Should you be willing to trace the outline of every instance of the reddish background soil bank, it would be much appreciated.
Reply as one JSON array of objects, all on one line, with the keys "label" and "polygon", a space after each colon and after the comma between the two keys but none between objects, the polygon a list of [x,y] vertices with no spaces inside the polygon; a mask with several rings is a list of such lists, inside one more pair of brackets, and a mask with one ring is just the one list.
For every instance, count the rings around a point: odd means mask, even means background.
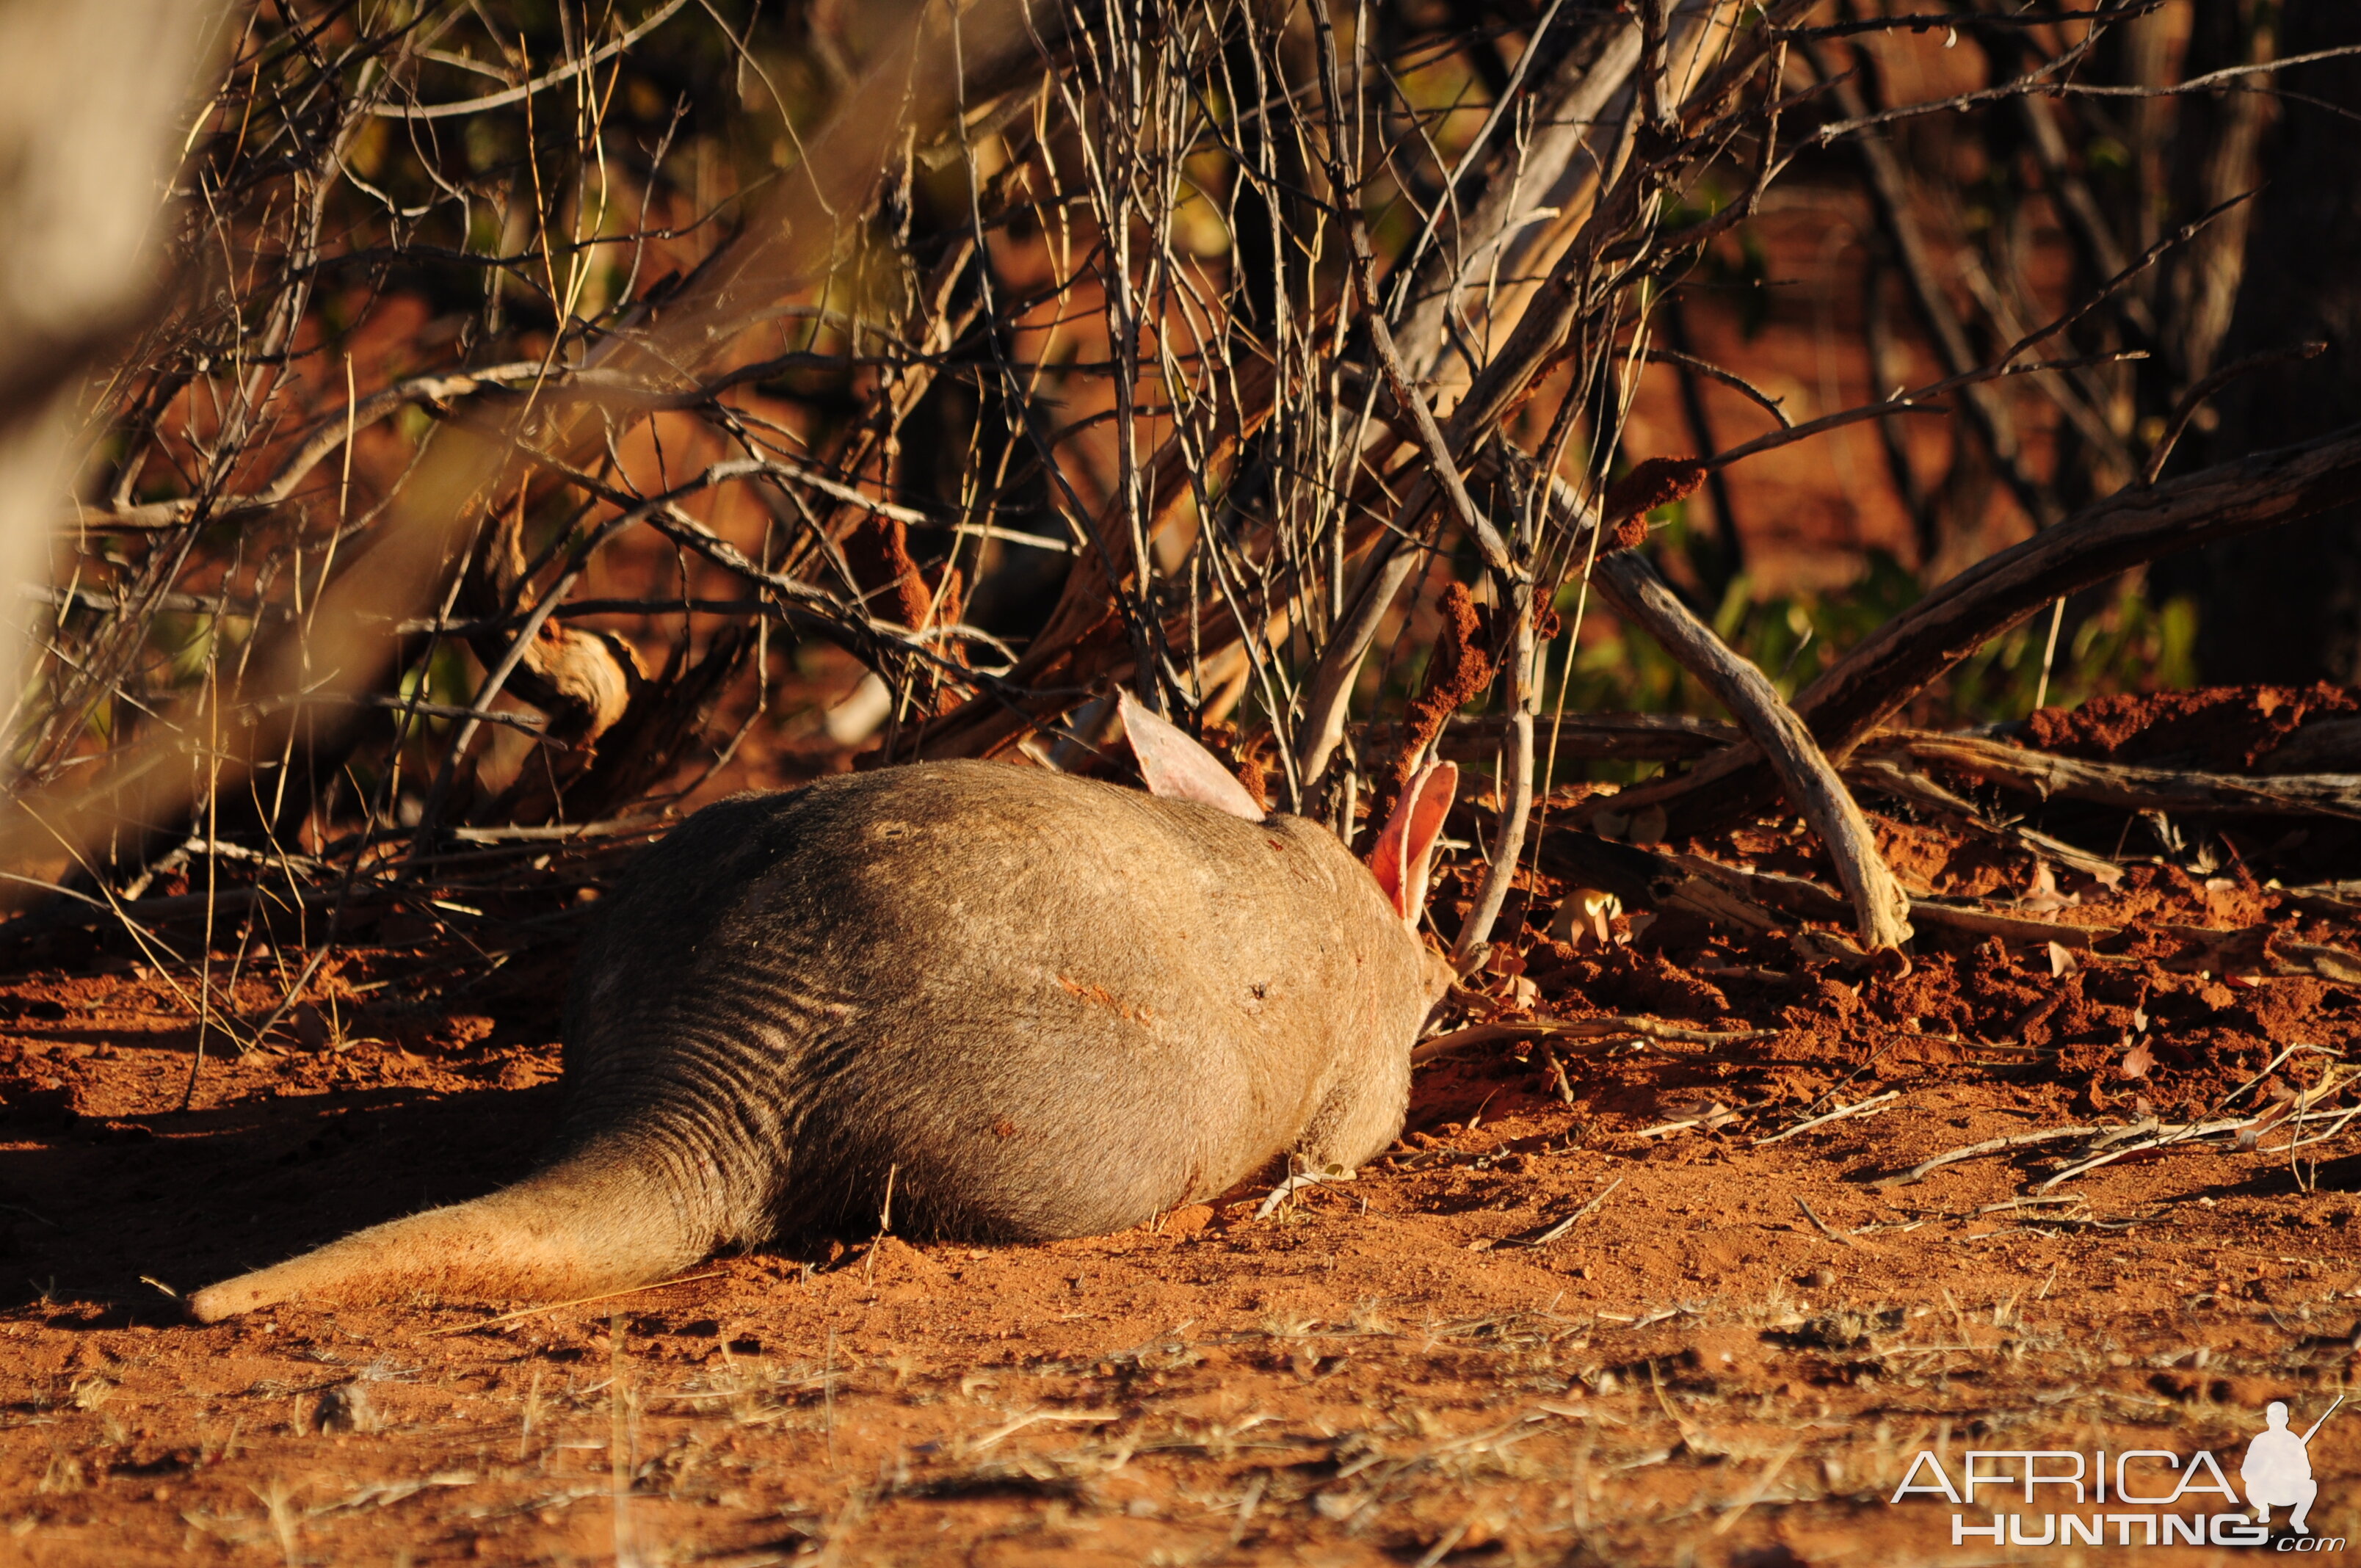
[{"label": "reddish background soil bank", "polygon": [[[1987,1490],[1973,1508],[1885,1501],[1921,1449],[1958,1475],[1970,1450],[2213,1451],[2228,1474],[2275,1398],[2307,1427],[2348,1384],[2361,1333],[2361,1142],[2342,1056],[2361,1027],[2360,921],[2339,898],[2135,860],[2114,886],[1898,820],[1883,826],[1905,882],[2119,933],[2078,954],[1928,932],[1908,976],[1844,971],[1779,940],[1683,937],[1669,919],[1602,947],[1547,939],[1555,888],[1534,888],[1523,975],[1489,974],[1479,1008],[1570,1018],[1651,1014],[1692,1035],[1507,1041],[1422,1069],[1406,1140],[1378,1167],[1256,1219],[1259,1189],[1104,1240],[1002,1249],[851,1238],[720,1260],[670,1288],[502,1319],[502,1304],[416,1300],[190,1327],[169,1295],[418,1205],[473,1194],[524,1171],[552,1114],[566,909],[588,909],[563,877],[536,916],[561,938],[486,969],[485,927],[357,954],[264,1050],[205,1063],[184,1111],[194,1029],[168,978],[56,935],[23,950],[0,1007],[0,1563],[1843,1563],[2116,1560],[2127,1548],[1951,1546],[1951,1520],[2054,1512]],[[2361,1537],[2361,1410],[2346,1405],[2312,1441],[2319,1536]],[[2187,1139],[2040,1186],[2115,1129],[2278,1115],[2257,1137]],[[1705,849],[1771,868],[1810,869],[1807,846],[1767,827]],[[2085,1131],[1881,1182],[1947,1150],[2069,1126]],[[2241,1559],[2213,1545],[2157,1559]]]}]

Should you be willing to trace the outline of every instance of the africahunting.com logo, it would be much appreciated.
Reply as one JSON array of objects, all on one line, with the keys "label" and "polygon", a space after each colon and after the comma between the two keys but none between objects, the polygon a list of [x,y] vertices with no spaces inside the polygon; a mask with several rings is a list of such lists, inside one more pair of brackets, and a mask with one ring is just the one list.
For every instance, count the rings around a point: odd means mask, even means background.
[{"label": "africahunting.com logo", "polygon": [[[2307,1521],[2319,1490],[2312,1473],[2309,1442],[2345,1400],[2341,1395],[2301,1436],[2290,1429],[2288,1405],[2273,1401],[2266,1410],[2266,1428],[2249,1441],[2238,1464],[2244,1501],[2210,1450],[2187,1457],[2166,1451],[1969,1451],[1956,1482],[1937,1453],[1920,1450],[1888,1503],[1938,1497],[1952,1505],[1950,1544],[2030,1547],[2080,1545],[2260,1547],[2295,1552],[2342,1552],[2345,1538],[2315,1535]],[[2273,1512],[2283,1509],[2283,1532],[2274,1534]]]}]

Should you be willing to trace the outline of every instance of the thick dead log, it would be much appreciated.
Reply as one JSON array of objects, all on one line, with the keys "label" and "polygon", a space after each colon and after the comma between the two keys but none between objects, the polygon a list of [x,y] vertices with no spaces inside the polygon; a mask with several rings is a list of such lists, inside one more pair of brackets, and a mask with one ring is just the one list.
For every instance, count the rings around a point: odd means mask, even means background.
[{"label": "thick dead log", "polygon": [[1925,899],[1912,900],[1913,923],[1979,936],[1995,937],[2006,942],[2026,945],[2048,942],[2072,948],[2088,948],[2120,933],[2120,927],[2074,925]]},{"label": "thick dead log", "polygon": [[[2263,760],[2256,777],[2088,761],[2022,748],[1976,736],[1910,730],[1881,730],[1863,743],[1841,769],[1848,783],[1953,818],[1982,820],[1977,806],[1937,784],[1922,769],[1934,768],[2042,795],[2145,810],[2277,816],[2349,815],[2361,811],[2361,719],[2335,719],[2310,725]],[[1676,714],[1594,713],[1564,716],[1553,750],[1558,761],[1689,761],[1715,756],[1746,740],[1743,729],[1726,722]],[[1496,754],[1508,723],[1498,718],[1455,718],[1435,744],[1436,755],[1455,762],[1485,762]],[[1355,731],[1364,755],[1390,755],[1402,744],[1401,726],[1374,723]],[[2113,869],[2113,861],[2026,833],[2029,850],[2067,859],[2080,869]],[[1601,799],[1618,813],[1638,792]]]},{"label": "thick dead log", "polygon": [[2361,819],[2361,774],[2289,774],[2260,778],[2068,758],[1974,737],[1900,731],[1881,734],[1864,748],[1880,752],[1900,751],[1917,763],[2042,796],[2077,799],[2134,810],[2283,816],[2329,816]]},{"label": "thick dead log", "polygon": [[[1945,901],[1912,897],[1908,904],[1913,923],[2024,945],[2050,942],[2071,948],[2087,948],[2119,933],[2119,927],[2079,926]],[[1681,866],[1720,883],[1754,902],[1808,919],[1835,921],[1846,918],[1850,907],[1836,892],[1806,878],[1745,870],[1691,855],[1676,857]]]},{"label": "thick dead log", "polygon": [[2267,774],[2361,773],[2361,718],[2345,718],[2309,722],[2258,762],[2257,772]]},{"label": "thick dead log", "polygon": [[[1839,762],[1926,687],[1994,638],[2027,620],[2057,599],[2171,553],[2272,527],[2361,499],[2361,430],[2259,454],[2150,488],[2129,488],[1954,576],[1863,641],[1801,693],[1793,706],[1826,753]],[[1616,811],[1662,806],[1673,833],[1691,836],[1739,818],[1769,798],[1775,777],[1751,740],[1675,778],[1641,785],[1616,797]]]},{"label": "thick dead log", "polygon": [[[1613,894],[1629,907],[1676,911],[1726,929],[1759,936],[1794,927],[1796,919],[1841,921],[1851,915],[1850,903],[1834,890],[1806,879],[1748,871],[1693,855],[1679,855],[1607,840],[1576,830],[1554,827],[1543,831],[1537,847],[1541,869],[1562,879]],[[1935,899],[1911,898],[1908,905],[1914,924],[2025,945],[2053,942],[2085,949],[2119,933],[2115,927],[2078,926]]]},{"label": "thick dead log", "polygon": [[2118,862],[2016,822],[1991,820],[1972,803],[1958,795],[1892,752],[1871,755],[1858,753],[1843,767],[1846,779],[1856,789],[1884,795],[1963,830],[1993,837],[2040,858],[2055,861],[2070,869],[2109,883],[2122,872]]},{"label": "thick dead log", "polygon": [[[1854,906],[1859,938],[1870,949],[1897,948],[1909,938],[1908,899],[1882,859],[1868,821],[1809,731],[1758,668],[1735,652],[1680,602],[1642,555],[1625,550],[1603,556],[1594,565],[1591,581],[1620,613],[1650,632],[1738,718],[1758,753],[1767,756],[1788,798],[1819,836]],[[1628,793],[1615,796],[1619,816]]]}]

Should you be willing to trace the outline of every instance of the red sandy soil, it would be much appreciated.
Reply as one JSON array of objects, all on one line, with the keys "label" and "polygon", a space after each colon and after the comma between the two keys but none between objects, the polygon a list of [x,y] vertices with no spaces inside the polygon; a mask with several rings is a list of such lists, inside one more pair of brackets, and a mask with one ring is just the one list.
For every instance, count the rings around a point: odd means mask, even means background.
[{"label": "red sandy soil", "polygon": [[[2046,1554],[1950,1535],[2005,1512],[2032,1535],[2057,1508],[1987,1488],[1972,1508],[1889,1498],[1922,1449],[1957,1478],[1970,1450],[2213,1452],[2228,1476],[2276,1398],[2307,1428],[2347,1386],[2361,1335],[2361,1148],[2343,1132],[2290,1155],[2284,1124],[2245,1151],[2219,1140],[2126,1157],[2040,1191],[2075,1141],[1960,1160],[1912,1183],[1877,1183],[1943,1151],[2026,1132],[2208,1114],[2290,1045],[2306,1045],[2234,1107],[2350,1107],[2338,1057],[2361,1032],[2361,992],[2320,949],[2361,950],[2361,918],[2335,900],[2134,858],[2114,889],[2000,848],[1891,820],[1883,835],[1905,882],[2064,923],[2122,927],[2082,955],[1926,934],[1907,976],[1809,962],[1783,940],[1736,946],[1662,921],[1576,948],[1545,938],[1557,890],[1534,888],[1521,976],[1488,971],[1474,1013],[1652,1015],[1695,1031],[1770,1033],[1723,1043],[1584,1038],[1491,1045],[1421,1069],[1405,1140],[1374,1168],[1256,1218],[1265,1184],[1123,1235],[1044,1246],[979,1247],[848,1236],[715,1261],[677,1284],[555,1310],[419,1299],[191,1327],[170,1294],[425,1204],[472,1195],[526,1171],[554,1113],[555,1019],[572,939],[620,861],[557,862],[503,903],[490,882],[381,922],[260,1047],[237,1057],[215,1036],[191,1097],[190,977],[70,930],[19,943],[0,1010],[0,1563],[1400,1563],[2005,1562]],[[2312,1442],[2320,1536],[2361,1535],[2361,1413],[2347,1406]],[[1772,826],[1701,848],[1771,869],[1811,869],[1801,840]],[[249,953],[237,1009],[255,1022],[279,993],[252,977],[292,958]],[[1795,1126],[1888,1093],[1872,1113]]]},{"label": "red sandy soil", "polygon": [[2029,746],[2067,755],[2181,765],[2191,760],[2234,773],[2264,765],[2295,731],[2309,722],[2353,714],[2361,705],[2355,690],[2321,682],[2300,687],[2211,687],[2140,696],[2099,696],[2072,710],[2043,709],[2028,717],[2023,738]]}]

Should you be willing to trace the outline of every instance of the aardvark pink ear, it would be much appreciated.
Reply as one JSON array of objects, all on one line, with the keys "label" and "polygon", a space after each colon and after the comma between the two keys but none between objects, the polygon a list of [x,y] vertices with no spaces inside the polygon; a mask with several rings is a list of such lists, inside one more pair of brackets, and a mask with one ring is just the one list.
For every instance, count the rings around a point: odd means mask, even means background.
[{"label": "aardvark pink ear", "polygon": [[1194,801],[1252,822],[1266,821],[1268,814],[1221,762],[1185,732],[1138,702],[1128,690],[1121,690],[1118,703],[1129,743],[1149,793],[1159,798]]},{"label": "aardvark pink ear", "polygon": [[1455,763],[1441,762],[1423,767],[1409,783],[1379,836],[1371,854],[1371,869],[1405,924],[1415,927],[1424,906],[1433,851],[1456,790],[1458,773]]}]

